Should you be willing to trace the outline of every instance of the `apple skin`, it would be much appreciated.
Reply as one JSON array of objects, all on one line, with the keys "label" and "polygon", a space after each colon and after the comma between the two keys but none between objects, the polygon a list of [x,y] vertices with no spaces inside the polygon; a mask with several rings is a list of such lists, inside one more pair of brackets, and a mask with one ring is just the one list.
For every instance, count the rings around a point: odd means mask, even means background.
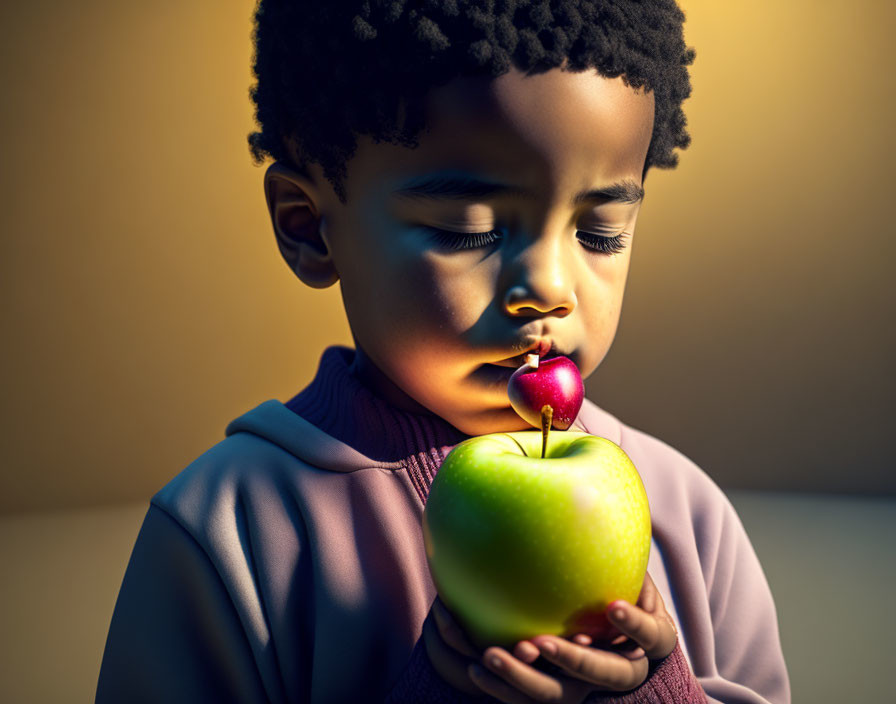
[{"label": "apple skin", "polygon": [[535,428],[541,428],[541,410],[544,405],[550,405],[553,411],[552,428],[559,430],[565,430],[571,426],[578,414],[584,399],[584,385],[578,369],[574,363],[566,357],[558,356],[549,359],[541,360],[537,368],[524,364],[515,371],[508,382],[508,396],[512,407],[518,415]]},{"label": "apple skin", "polygon": [[429,568],[440,597],[478,647],[497,645],[510,649],[517,641],[545,633],[566,637],[586,632],[597,640],[609,638],[612,629],[605,615],[607,605],[618,598],[636,603],[645,577],[651,537],[651,523],[646,491],[630,458],[613,441],[576,431],[550,434],[545,459],[540,458],[542,435],[534,430],[478,436],[462,442],[449,453],[432,483],[423,517],[424,540]]}]

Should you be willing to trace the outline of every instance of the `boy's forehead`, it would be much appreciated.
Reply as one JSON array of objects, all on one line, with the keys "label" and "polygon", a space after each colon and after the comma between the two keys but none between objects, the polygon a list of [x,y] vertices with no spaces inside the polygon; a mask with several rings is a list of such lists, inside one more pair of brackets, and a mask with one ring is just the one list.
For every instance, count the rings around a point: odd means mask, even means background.
[{"label": "boy's forehead", "polygon": [[447,131],[467,125],[472,129],[511,131],[522,139],[535,143],[547,136],[555,135],[578,143],[585,142],[597,128],[606,143],[616,139],[633,139],[643,132],[652,133],[654,104],[653,95],[627,86],[622,78],[607,78],[592,70],[572,72],[556,68],[543,73],[528,75],[515,69],[495,79],[480,77],[462,77],[434,90],[427,101],[427,123]]},{"label": "boy's forehead", "polygon": [[640,178],[653,129],[654,94],[632,89],[620,78],[609,79],[590,71],[576,73],[556,69],[529,77],[515,70],[494,79],[483,77],[460,77],[432,91],[425,104],[427,128],[420,136],[416,150],[389,144],[376,144],[364,137],[349,168],[350,178],[370,185],[373,178],[382,189],[397,188],[409,179],[437,171],[454,170],[470,172],[523,187],[539,188],[584,187],[603,181]]}]

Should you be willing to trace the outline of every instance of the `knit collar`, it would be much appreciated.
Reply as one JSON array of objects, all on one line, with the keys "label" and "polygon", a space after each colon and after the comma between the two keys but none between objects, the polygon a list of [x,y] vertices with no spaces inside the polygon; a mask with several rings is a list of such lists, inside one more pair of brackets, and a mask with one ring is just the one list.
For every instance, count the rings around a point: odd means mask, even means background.
[{"label": "knit collar", "polygon": [[440,465],[448,451],[456,444],[469,437],[435,414],[417,414],[398,409],[377,395],[350,371],[355,351],[347,347],[332,346],[323,351],[316,375],[309,386],[284,405],[291,410],[326,433],[373,460],[406,464],[409,458],[413,464],[421,463]]}]

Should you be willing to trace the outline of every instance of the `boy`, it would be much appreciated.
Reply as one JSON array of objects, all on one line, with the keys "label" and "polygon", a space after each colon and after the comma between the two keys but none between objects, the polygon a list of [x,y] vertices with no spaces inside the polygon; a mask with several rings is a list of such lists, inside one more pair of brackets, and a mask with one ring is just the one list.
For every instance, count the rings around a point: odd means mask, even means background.
[{"label": "boy", "polygon": [[154,496],[134,549],[112,620],[97,693],[97,701],[233,702],[466,701],[664,701],[787,702],[789,691],[772,600],[759,564],[730,504],[705,474],[682,455],[586,401],[576,426],[619,443],[639,469],[650,499],[654,538],[645,586],[637,605],[614,602],[608,616],[627,638],[623,644],[538,636],[513,647],[475,650],[438,599],[426,566],[420,521],[430,482],[449,449],[468,436],[527,428],[508,405],[506,382],[528,352],[567,355],[587,378],[604,358],[615,335],[646,172],[650,166],[675,166],[674,147],[688,146],[681,103],[690,91],[686,67],[695,56],[682,42],[683,16],[674,3],[352,2],[310,3],[262,0],[257,10],[256,105],[261,131],[249,138],[257,157],[274,156],[264,187],[279,248],[296,275],[310,287],[340,286],[356,349],[328,348],[311,385],[285,404],[271,400],[230,423],[222,440]]}]

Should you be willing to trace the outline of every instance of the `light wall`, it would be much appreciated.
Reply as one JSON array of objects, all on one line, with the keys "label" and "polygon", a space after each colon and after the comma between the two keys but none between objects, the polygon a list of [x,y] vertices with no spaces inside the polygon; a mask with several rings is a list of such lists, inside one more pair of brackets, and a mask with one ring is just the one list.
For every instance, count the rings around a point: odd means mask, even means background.
[{"label": "light wall", "polygon": [[[308,382],[325,345],[351,342],[337,290],[304,289],[279,258],[262,197],[262,169],[253,166],[244,140],[253,127],[249,98],[251,2],[169,1],[145,5],[93,0],[75,4],[42,0],[2,5],[4,99],[0,196],[3,350],[0,512],[146,499],[197,455],[222,438],[227,421],[270,397],[286,400]],[[886,440],[895,419],[892,269],[895,242],[890,189],[894,181],[892,5],[872,0],[709,1],[685,0],[687,42],[697,49],[693,97],[684,104],[694,141],[676,170],[649,173],[620,327],[613,349],[588,384],[589,397],[626,422],[658,436],[694,459],[724,486],[885,493],[896,490]]]}]

